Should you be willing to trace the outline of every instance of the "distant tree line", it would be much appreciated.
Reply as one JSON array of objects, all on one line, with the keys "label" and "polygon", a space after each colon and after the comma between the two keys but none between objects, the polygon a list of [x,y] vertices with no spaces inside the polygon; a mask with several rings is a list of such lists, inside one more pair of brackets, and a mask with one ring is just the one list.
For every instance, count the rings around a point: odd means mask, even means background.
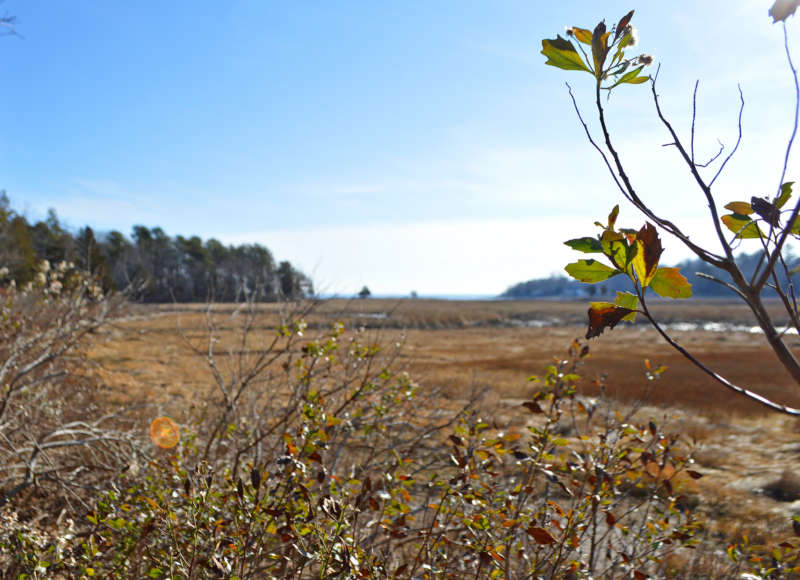
[{"label": "distant tree line", "polygon": [[9,270],[6,282],[14,279],[18,285],[33,280],[39,262],[46,259],[54,264],[63,261],[74,263],[76,268],[88,271],[98,276],[105,290],[136,289],[132,297],[143,302],[194,302],[212,300],[222,301],[294,299],[314,294],[311,280],[287,261],[276,263],[271,252],[260,244],[225,245],[213,238],[204,241],[199,237],[169,236],[159,227],[134,226],[130,238],[118,231],[97,234],[87,225],[73,234],[61,224],[54,210],[50,209],[46,218],[33,224],[12,209],[5,191],[0,193],[0,266]]},{"label": "distant tree line", "polygon": [[[550,277],[534,279],[515,284],[502,293],[500,297],[514,299],[543,298],[583,298],[587,297],[598,300],[604,300],[606,296],[612,301],[618,291],[630,291],[630,281],[623,276],[618,276],[597,284],[585,284],[563,275],[551,275]],[[730,281],[728,274],[698,259],[690,259],[679,264],[680,270],[692,285],[693,296],[708,297],[735,297],[731,290],[718,283],[698,275],[698,273],[712,276],[726,282]],[[789,253],[786,257],[786,268],[776,272],[781,285],[787,288],[787,271],[791,273],[792,282],[796,290],[800,295],[800,259]],[[763,259],[763,253],[757,252],[751,254],[744,253],[737,256],[737,263],[746,277],[750,277],[755,270],[759,260]],[[769,296],[771,291],[766,291],[764,295]]]}]

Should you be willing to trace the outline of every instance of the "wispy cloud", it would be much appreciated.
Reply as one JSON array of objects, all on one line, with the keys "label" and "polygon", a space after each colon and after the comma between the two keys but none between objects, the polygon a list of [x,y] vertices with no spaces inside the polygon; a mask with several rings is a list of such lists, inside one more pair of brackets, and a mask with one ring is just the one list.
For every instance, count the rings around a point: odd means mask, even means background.
[{"label": "wispy cloud", "polygon": [[134,196],[128,191],[117,181],[109,179],[78,178],[74,180],[72,190],[85,194],[107,198],[115,198],[130,199]]},{"label": "wispy cloud", "polygon": [[[319,289],[329,293],[353,294],[366,283],[374,293],[407,293],[413,290],[425,294],[498,294],[510,285],[523,280],[562,272],[564,265],[580,257],[562,243],[568,239],[594,233],[592,222],[563,218],[498,219],[470,219],[386,225],[336,226],[252,232],[222,237],[225,243],[261,243],[269,247],[279,259],[289,259],[312,274]],[[674,262],[689,256],[669,240],[665,240],[670,261]],[[708,237],[702,241],[713,242],[713,238]]]}]

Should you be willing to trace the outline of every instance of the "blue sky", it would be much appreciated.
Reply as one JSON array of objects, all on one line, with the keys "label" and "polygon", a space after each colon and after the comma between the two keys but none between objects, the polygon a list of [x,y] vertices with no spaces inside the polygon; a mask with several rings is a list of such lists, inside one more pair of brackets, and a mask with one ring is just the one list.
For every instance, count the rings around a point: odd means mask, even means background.
[{"label": "blue sky", "polygon": [[[723,202],[774,191],[793,107],[780,27],[766,16],[771,3],[752,0],[650,2],[534,1],[336,2],[306,1],[159,2],[6,0],[0,10],[15,15],[22,38],[0,38],[1,109],[5,112],[0,137],[0,186],[30,219],[38,219],[52,206],[69,226],[128,232],[135,223],[162,227],[170,234],[197,234],[231,243],[258,242],[307,271],[324,291],[350,294],[365,284],[380,294],[497,294],[514,282],[558,271],[574,257],[561,241],[594,232],[592,224],[620,200],[576,120],[563,83],[570,81],[586,114],[591,119],[591,77],[544,66],[540,41],[576,24],[589,28],[605,17],[610,24],[634,7],[641,48],[663,64],[658,86],[664,107],[684,136],[689,126],[693,82],[699,77],[698,150],[713,153],[718,139],[730,147],[736,138],[737,81],[745,93],[744,143],[717,191]],[[656,122],[647,84],[614,93],[608,106],[611,125],[643,196],[702,240],[709,240],[705,209]],[[638,227],[643,219],[623,202],[621,222]],[[677,261],[687,254],[668,240],[665,260]],[[797,23],[789,19],[789,36],[797,40]]]}]

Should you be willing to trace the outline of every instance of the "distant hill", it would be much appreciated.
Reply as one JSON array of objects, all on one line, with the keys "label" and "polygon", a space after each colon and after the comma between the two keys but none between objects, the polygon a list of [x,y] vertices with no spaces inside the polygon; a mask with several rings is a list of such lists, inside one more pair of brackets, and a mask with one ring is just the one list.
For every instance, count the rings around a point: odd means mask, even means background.
[{"label": "distant hill", "polygon": [[[545,298],[569,298],[586,297],[600,299],[607,297],[613,298],[617,291],[631,291],[630,281],[624,276],[616,276],[602,283],[592,284],[581,283],[564,275],[553,275],[546,278],[533,279],[513,285],[501,294],[501,298],[518,299]],[[727,282],[731,280],[727,274],[697,259],[682,262],[677,265],[692,285],[693,295],[704,297],[732,297],[733,293],[722,285],[696,275],[698,273],[709,274]],[[736,258],[744,274],[748,277],[753,273],[760,259],[760,253],[756,252],[752,254],[741,254]],[[787,259],[787,269],[791,271],[800,266],[800,258],[788,254]],[[779,272],[779,279],[782,286],[786,285],[788,276],[783,272]],[[800,282],[800,272],[792,276],[792,281],[795,286]]]}]

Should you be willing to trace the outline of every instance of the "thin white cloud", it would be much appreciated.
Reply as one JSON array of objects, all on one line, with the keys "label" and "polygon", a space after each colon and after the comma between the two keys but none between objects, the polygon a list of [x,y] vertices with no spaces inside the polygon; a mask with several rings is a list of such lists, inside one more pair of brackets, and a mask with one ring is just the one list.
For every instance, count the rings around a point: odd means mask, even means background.
[{"label": "thin white cloud", "polygon": [[72,190],[86,194],[103,197],[130,199],[132,197],[118,181],[107,179],[78,178],[74,180]]},{"label": "thin white cloud", "polygon": [[[288,259],[313,275],[318,288],[328,293],[353,294],[365,284],[376,294],[405,294],[416,291],[422,294],[498,294],[516,282],[561,272],[566,264],[581,257],[563,244],[565,240],[595,233],[596,229],[590,221],[571,218],[530,219],[462,220],[387,225],[336,226],[245,233],[223,237],[225,243],[259,243],[267,245],[278,257]],[[667,247],[666,259],[673,263],[689,256],[671,240],[664,240]],[[627,222],[640,225],[641,219],[635,217]],[[714,242],[710,235],[706,242]]]}]

